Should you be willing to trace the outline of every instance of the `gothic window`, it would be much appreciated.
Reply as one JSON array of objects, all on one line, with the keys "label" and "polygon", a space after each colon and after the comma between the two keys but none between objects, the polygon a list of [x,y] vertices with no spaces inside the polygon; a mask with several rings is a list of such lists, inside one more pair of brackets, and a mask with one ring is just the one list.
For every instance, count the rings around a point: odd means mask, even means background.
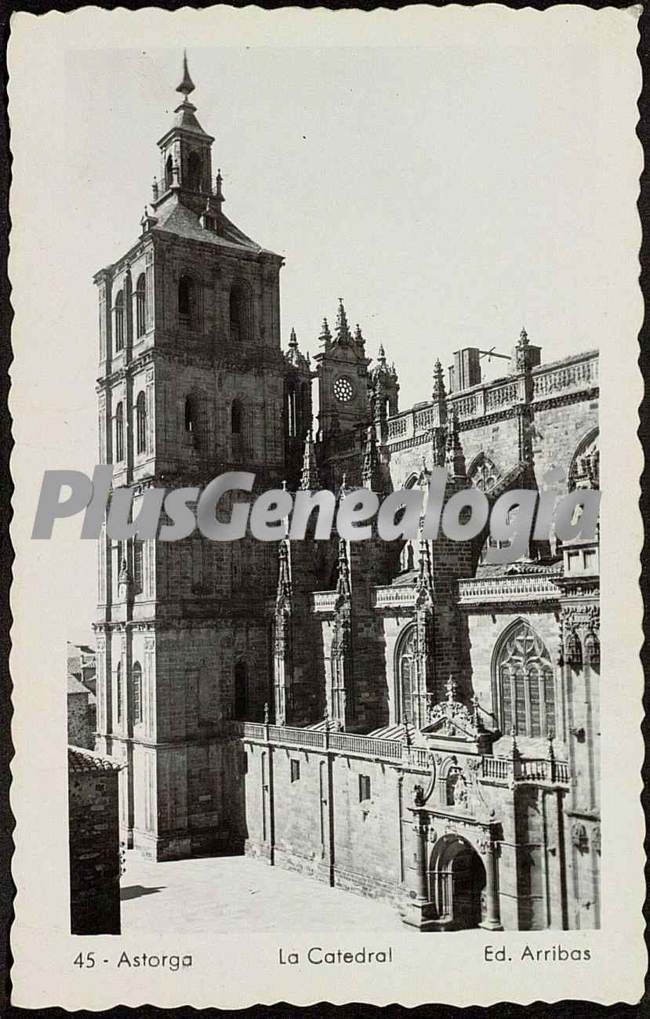
[{"label": "gothic window", "polygon": [[242,285],[236,285],[231,288],[229,298],[229,328],[231,341],[237,342],[248,339],[248,303],[246,291]]},{"label": "gothic window", "polygon": [[117,721],[120,722],[122,718],[122,673],[121,662],[118,662],[116,670],[116,705]]},{"label": "gothic window", "polygon": [[200,191],[201,187],[201,160],[200,156],[195,150],[189,153],[187,168],[187,172],[188,178],[187,185],[190,190],[196,191]]},{"label": "gothic window", "polygon": [[290,759],[290,781],[293,782],[300,780],[300,761],[297,759]]},{"label": "gothic window", "polygon": [[248,714],[248,692],[247,669],[245,662],[240,661],[235,664],[234,671],[234,717],[237,719],[245,719]]},{"label": "gothic window", "polygon": [[133,584],[135,593],[141,593],[143,589],[143,544],[142,540],[134,539],[133,544]]},{"label": "gothic window", "polygon": [[115,351],[118,352],[124,348],[124,293],[121,289],[116,296],[115,307]]},{"label": "gothic window", "polygon": [[574,455],[569,471],[569,491],[578,488],[597,488],[599,484],[599,436],[598,431],[594,431],[581,441]]},{"label": "gothic window", "polygon": [[500,473],[490,458],[481,452],[469,469],[468,475],[473,485],[482,491],[487,492],[491,490],[498,482],[500,478]]},{"label": "gothic window", "polygon": [[147,422],[145,393],[142,390],[138,395],[136,402],[136,450],[138,454],[146,452],[146,430]]},{"label": "gothic window", "polygon": [[132,690],[133,720],[134,724],[141,723],[143,718],[142,679],[142,669],[140,663],[136,661],[132,668]]},{"label": "gothic window", "polygon": [[508,733],[514,728],[517,734],[534,737],[547,735],[556,729],[555,713],[554,675],[549,654],[542,641],[526,622],[520,621],[509,631],[498,652],[496,667],[500,712],[500,728],[503,733]]},{"label": "gothic window", "polygon": [[417,674],[417,635],[415,625],[410,625],[403,633],[397,648],[395,673],[396,679],[396,692],[395,701],[397,722],[413,721],[416,714],[414,710],[414,700],[417,688],[416,680]]},{"label": "gothic window", "polygon": [[145,276],[142,272],[138,278],[136,288],[136,337],[140,337],[144,334],[146,326],[145,324],[146,302],[146,283]]},{"label": "gothic window", "polygon": [[123,404],[121,401],[117,404],[115,416],[115,450],[116,462],[121,462],[124,458],[124,415]]},{"label": "gothic window", "polygon": [[358,778],[359,780],[359,802],[362,802],[371,798],[371,781],[370,776],[359,774]]},{"label": "gothic window", "polygon": [[231,409],[231,435],[241,435],[242,431],[242,417],[243,417],[241,404],[236,400],[234,400]]},{"label": "gothic window", "polygon": [[168,189],[171,187],[173,180],[173,160],[171,154],[167,158],[165,165],[165,182]]},{"label": "gothic window", "polygon": [[191,319],[194,294],[194,283],[191,277],[184,275],[180,277],[178,287],[178,311],[179,319],[188,323]]}]

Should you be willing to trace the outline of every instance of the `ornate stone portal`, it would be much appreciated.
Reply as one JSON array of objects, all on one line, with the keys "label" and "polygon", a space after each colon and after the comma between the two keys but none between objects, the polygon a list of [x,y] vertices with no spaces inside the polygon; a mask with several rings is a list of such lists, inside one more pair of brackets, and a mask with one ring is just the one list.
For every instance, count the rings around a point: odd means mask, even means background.
[{"label": "ornate stone portal", "polygon": [[410,833],[410,858],[407,895],[401,911],[403,921],[424,931],[461,929],[479,926],[493,930],[501,929],[498,893],[498,841],[500,826],[483,796],[479,780],[482,755],[490,752],[496,734],[486,732],[480,720],[478,704],[474,701],[471,709],[455,699],[455,683],[449,678],[446,700],[429,708],[428,723],[419,734],[431,754],[432,765],[428,786],[416,785],[413,803],[408,808],[413,817]]}]

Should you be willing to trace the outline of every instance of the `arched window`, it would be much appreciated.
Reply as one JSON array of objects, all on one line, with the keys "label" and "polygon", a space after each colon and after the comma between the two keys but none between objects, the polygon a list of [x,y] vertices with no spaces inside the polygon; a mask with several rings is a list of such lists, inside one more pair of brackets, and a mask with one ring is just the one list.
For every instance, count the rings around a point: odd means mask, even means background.
[{"label": "arched window", "polygon": [[140,337],[144,334],[146,326],[145,322],[146,302],[146,283],[145,276],[142,272],[138,278],[136,288],[136,337]]},{"label": "arched window", "polygon": [[287,405],[287,430],[289,438],[294,438],[297,436],[296,391],[293,383],[289,388],[286,395]]},{"label": "arched window", "polygon": [[474,486],[484,492],[488,492],[497,484],[500,479],[500,473],[491,459],[481,452],[469,467],[468,476]]},{"label": "arched window", "polygon": [[236,342],[248,339],[248,302],[245,290],[241,285],[236,285],[231,288],[229,299],[229,315],[230,337],[231,341]]},{"label": "arched window", "polygon": [[116,296],[115,307],[115,352],[121,351],[124,347],[124,293],[121,289]]},{"label": "arched window", "polygon": [[195,434],[197,429],[196,410],[195,402],[192,396],[188,396],[185,401],[184,410],[184,423],[185,431],[191,433]]},{"label": "arched window", "polygon": [[145,394],[142,390],[138,395],[136,402],[136,450],[138,454],[146,452],[146,431],[147,425],[146,402]]},{"label": "arched window", "polygon": [[517,734],[528,736],[544,736],[556,729],[554,675],[549,654],[543,642],[527,623],[521,620],[508,631],[497,652],[496,665],[496,675],[498,690],[500,729],[504,734],[514,729]]},{"label": "arched window", "polygon": [[235,664],[234,671],[234,717],[237,719],[245,719],[248,714],[248,692],[247,671],[246,662],[240,661]]},{"label": "arched window", "polygon": [[236,435],[241,435],[242,431],[242,420],[243,414],[241,405],[238,400],[234,400],[231,409],[231,434]]},{"label": "arched window", "polygon": [[124,416],[123,403],[120,401],[117,405],[115,415],[115,457],[117,463],[124,459]]},{"label": "arched window", "polygon": [[192,278],[186,275],[180,276],[178,287],[178,314],[180,319],[189,322],[192,316],[193,294],[194,286]]},{"label": "arched window", "polygon": [[137,724],[142,722],[143,713],[142,694],[142,669],[140,663],[136,661],[133,665],[132,670],[132,695],[133,717],[133,723]]},{"label": "arched window", "polygon": [[201,157],[196,151],[192,151],[189,155],[187,165],[187,187],[191,190],[196,191],[200,191],[201,187]]},{"label": "arched window", "polygon": [[133,539],[133,584],[135,593],[141,593],[143,589],[143,542],[139,539]]},{"label": "arched window", "polygon": [[121,721],[122,717],[122,673],[121,662],[118,662],[116,670],[116,704],[117,722]]},{"label": "arched window", "polygon": [[395,666],[396,694],[395,698],[396,712],[396,722],[403,722],[408,721],[412,723],[416,715],[414,708],[414,699],[417,687],[417,635],[415,625],[409,625],[403,633],[397,647]]},{"label": "arched window", "polygon": [[572,460],[569,471],[569,491],[578,488],[597,488],[599,484],[599,435],[598,430],[594,430],[581,441]]},{"label": "arched window", "polygon": [[170,188],[173,182],[173,161],[171,153],[167,158],[165,165],[165,181],[167,188]]}]

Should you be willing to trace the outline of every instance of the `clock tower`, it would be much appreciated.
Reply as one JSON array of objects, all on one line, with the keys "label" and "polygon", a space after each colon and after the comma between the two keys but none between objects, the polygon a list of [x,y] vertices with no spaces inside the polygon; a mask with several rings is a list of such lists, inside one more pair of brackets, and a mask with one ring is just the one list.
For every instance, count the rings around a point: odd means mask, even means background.
[{"label": "clock tower", "polygon": [[334,338],[332,338],[326,319],[320,337],[321,348],[316,357],[319,399],[319,437],[324,441],[335,439],[338,433],[353,431],[368,423],[371,415],[368,387],[368,366],[370,361],[365,354],[365,343],[359,325],[352,336],[342,300],[340,298]]}]

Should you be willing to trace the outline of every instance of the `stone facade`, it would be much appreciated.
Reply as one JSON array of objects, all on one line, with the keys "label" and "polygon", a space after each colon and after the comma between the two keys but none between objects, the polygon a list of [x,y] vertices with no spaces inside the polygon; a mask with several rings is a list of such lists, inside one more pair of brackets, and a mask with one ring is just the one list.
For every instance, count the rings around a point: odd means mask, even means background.
[{"label": "stone facade", "polygon": [[121,867],[118,800],[118,767],[114,762],[84,748],[70,746],[68,750],[71,934],[120,934],[120,877]]},{"label": "stone facade", "polygon": [[[100,541],[97,637],[98,749],[121,761],[121,826],[128,843],[156,860],[230,847],[309,872],[320,880],[395,900],[407,922],[423,929],[585,927],[599,923],[598,642],[598,546],[534,537],[517,563],[488,567],[483,556],[487,532],[473,540],[363,541],[315,540],[313,519],[304,541],[211,543],[196,532],[183,542]],[[592,351],[546,365],[523,330],[502,379],[481,381],[479,350],[458,351],[448,393],[439,361],[434,365],[431,399],[400,412],[398,375],[382,347],[372,363],[361,328],[352,329],[341,301],[333,331],[324,320],[314,361],[302,354],[293,331],[284,354],[279,341],[279,257],[245,237],[224,214],[221,178],[210,179],[211,144],[188,97],[194,86],[185,74],[175,121],[160,142],[163,170],[138,241],[125,256],[96,275],[100,304],[99,459],[115,465],[114,484],[133,491],[135,515],[143,492],[152,487],[200,487],[225,470],[254,470],[258,487],[332,491],[338,501],[359,484],[383,497],[400,488],[426,493],[433,468],[447,468],[447,495],[479,486],[491,502],[512,489],[564,493],[579,485],[598,485],[598,355]],[[318,420],[312,421],[311,385],[318,386]]]}]

